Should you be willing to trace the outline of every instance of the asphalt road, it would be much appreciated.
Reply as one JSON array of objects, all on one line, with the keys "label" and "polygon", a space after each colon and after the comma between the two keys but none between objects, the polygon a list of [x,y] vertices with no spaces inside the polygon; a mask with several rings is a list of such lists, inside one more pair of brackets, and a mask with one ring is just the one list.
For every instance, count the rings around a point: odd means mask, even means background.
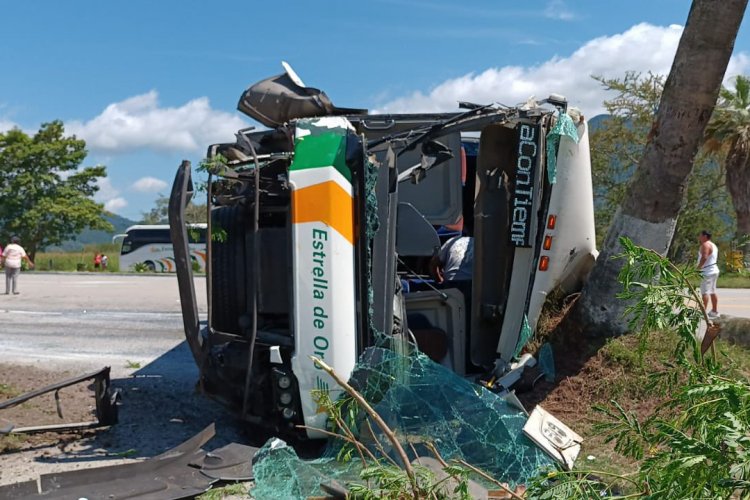
[{"label": "asphalt road", "polygon": [[[115,376],[131,373],[134,365],[145,366],[161,358],[160,369],[167,372],[180,371],[183,376],[195,374],[195,368],[184,341],[177,282],[175,275],[51,274],[23,273],[20,279],[20,295],[0,295],[0,362],[41,364],[48,368],[96,369],[104,365],[111,365]],[[719,289],[719,310],[724,314],[750,318],[750,289]],[[206,311],[205,279],[195,278],[199,309],[204,316]]]},{"label": "asphalt road", "polygon": [[717,289],[718,302],[718,311],[722,314],[738,317],[750,318],[750,289]]},{"label": "asphalt road", "polygon": [[[17,370],[17,374],[26,367],[59,375],[56,380],[111,366],[112,386],[122,391],[122,403],[119,409],[119,423],[111,427],[79,435],[71,442],[51,433],[38,442],[11,453],[0,453],[0,485],[36,478],[39,474],[120,463],[154,456],[185,441],[213,422],[216,426],[216,435],[206,447],[212,449],[234,442],[262,444],[263,437],[246,436],[247,428],[222,406],[197,392],[198,371],[184,339],[176,277],[172,275],[48,274],[30,272],[20,276],[20,295],[0,295],[0,383],[3,383],[3,370]],[[205,279],[196,279],[200,310],[206,313]],[[82,402],[62,395],[62,404],[65,409]],[[18,425],[36,425],[33,420]],[[90,406],[94,401],[86,399],[85,404]]]},{"label": "asphalt road", "polygon": [[[185,346],[176,277],[172,275],[54,274],[32,273],[23,273],[19,282],[20,295],[0,295],[0,362],[44,365],[48,369],[95,369],[105,365],[111,366],[115,376],[131,373],[134,366],[144,366],[172,351],[171,361],[163,367],[168,371],[176,370],[194,372],[193,362]],[[206,315],[205,278],[195,278],[199,310]],[[188,355],[177,356],[178,351]]]}]

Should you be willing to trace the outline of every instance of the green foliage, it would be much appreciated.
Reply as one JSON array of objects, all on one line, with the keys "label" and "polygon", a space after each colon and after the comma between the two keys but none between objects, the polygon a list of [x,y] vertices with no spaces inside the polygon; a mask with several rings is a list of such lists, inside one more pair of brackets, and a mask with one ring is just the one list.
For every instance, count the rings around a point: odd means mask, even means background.
[{"label": "green foliage", "polygon": [[136,263],[133,267],[134,271],[138,273],[143,273],[154,272],[154,271],[147,263],[143,262],[138,262],[140,263]]},{"label": "green foliage", "polygon": [[750,273],[746,270],[739,273],[721,273],[717,282],[717,287],[722,288],[750,288]]},{"label": "green foliage", "polygon": [[7,384],[0,383],[0,397],[7,398],[12,398],[20,394],[22,392]]},{"label": "green foliage", "polygon": [[86,156],[85,142],[73,136],[66,138],[62,122],[54,121],[43,125],[35,135],[30,136],[17,128],[0,134],[0,236],[5,240],[13,234],[19,235],[25,248],[33,259],[38,248],[60,244],[65,240],[80,233],[85,228],[112,230],[112,226],[104,219],[103,206],[92,199],[98,188],[96,181],[106,176],[106,168],[102,165],[80,168]]},{"label": "green foliage", "polygon": [[641,423],[615,404],[616,411],[603,410],[607,420],[600,428],[608,432],[608,438],[614,442],[617,451],[637,459],[643,458],[637,479],[643,498],[729,498],[734,490],[739,490],[743,496],[750,493],[750,387],[746,380],[734,380],[718,375],[714,370],[692,363],[684,368],[689,371],[692,382],[674,389],[672,397],[650,417]]},{"label": "green foliage", "polygon": [[739,242],[745,253],[745,263],[747,267],[750,254],[750,78],[740,75],[735,78],[733,90],[722,87],[717,104],[705,132],[707,149],[717,152],[722,161],[726,171],[726,184],[731,196],[737,222],[736,238]]},{"label": "green foliage", "polygon": [[[690,282],[695,277],[693,269],[680,268],[651,250],[636,246],[626,239],[621,239],[625,264],[619,278],[624,287],[621,299],[630,301],[631,326],[639,331],[641,349],[646,350],[651,335],[657,330],[674,331],[678,338],[673,369],[653,375],[653,381],[668,387],[670,397],[644,419],[639,419],[616,402],[596,408],[605,419],[595,427],[614,445],[617,452],[640,462],[639,472],[631,475],[620,475],[587,470],[561,471],[537,479],[530,487],[529,498],[566,498],[581,499],[594,497],[660,499],[717,498],[750,498],[750,385],[745,378],[735,379],[727,376],[727,370],[711,359],[703,359],[694,336],[701,318],[707,319],[700,298]],[[630,490],[626,496],[620,492],[621,486]]]},{"label": "green foliage", "polygon": [[[393,465],[375,465],[362,469],[360,476],[365,483],[348,485],[351,498],[366,500],[387,499],[398,500],[413,497],[410,481],[404,469]],[[433,471],[418,464],[413,467],[421,498],[442,499],[471,500],[468,489],[468,479],[470,471],[457,465],[447,465],[442,470],[448,475],[444,480],[439,480]],[[445,486],[449,479],[457,480],[457,486],[451,489]]]},{"label": "green foliage", "polygon": [[115,272],[119,271],[119,245],[107,244],[93,244],[84,246],[83,251],[77,251],[65,252],[61,251],[47,252],[38,252],[36,256],[35,269],[41,271],[59,271],[64,272],[85,271],[94,272],[93,262],[94,256],[97,252],[102,253],[107,255],[109,259],[106,272]]},{"label": "green foliage", "polygon": [[[603,102],[607,115],[596,128],[592,126],[591,138],[592,160],[592,180],[594,186],[597,242],[601,244],[614,215],[624,197],[629,182],[642,156],[660,99],[665,80],[659,75],[629,72],[622,78],[607,79],[602,77],[594,77],[606,90],[613,93],[614,97]],[[703,229],[710,229],[719,242],[727,240],[732,232],[733,221],[730,201],[725,185],[723,168],[712,155],[701,154],[696,158],[687,189],[685,206],[681,212],[669,253],[670,258],[679,262],[689,262],[695,258],[697,234]]]},{"label": "green foliage", "polygon": [[0,435],[0,453],[5,453],[19,451],[24,447],[25,443],[24,437],[19,434],[10,434],[8,435]]},{"label": "green foliage", "polygon": [[[222,154],[218,154],[210,158],[205,158],[201,161],[197,170],[199,172],[208,173],[220,176],[228,172],[227,160]],[[206,186],[200,186],[203,188]]]},{"label": "green foliage", "polygon": [[196,497],[196,500],[220,500],[226,497],[237,496],[248,497],[248,485],[245,483],[236,483],[220,487],[213,487],[206,492]]},{"label": "green foliage", "polygon": [[597,236],[602,240],[611,221],[625,194],[628,183],[639,163],[662,91],[664,81],[662,77],[650,73],[644,76],[638,73],[629,72],[621,79],[606,79],[602,77],[594,77],[606,90],[615,94],[613,98],[603,102],[607,115],[599,127],[592,127],[591,142],[592,181],[594,186]]},{"label": "green foliage", "polygon": [[[343,443],[340,447],[335,459],[340,462],[348,462],[361,459],[362,467],[359,475],[362,482],[354,482],[347,484],[351,498],[364,500],[385,499],[397,500],[414,497],[414,488],[406,469],[391,459],[370,428],[364,412],[353,397],[347,396],[332,400],[328,391],[317,390],[312,393],[319,407],[328,414],[329,431],[332,435],[340,438]],[[419,498],[470,500],[468,482],[471,471],[459,463],[443,465],[443,471],[447,476],[439,480],[434,472],[428,468],[418,464],[412,466]],[[363,425],[370,431],[363,434],[374,440],[373,451],[359,440]],[[438,460],[444,463],[433,446],[433,452]],[[454,485],[451,489],[447,483],[452,480]]]},{"label": "green foliage", "polygon": [[695,362],[702,362],[698,343],[695,337],[701,319],[705,318],[705,313],[700,296],[693,285],[700,277],[697,267],[693,265],[676,266],[655,251],[635,245],[627,238],[621,237],[620,242],[624,250],[618,257],[624,261],[618,278],[624,289],[617,297],[628,302],[626,313],[629,317],[629,326],[632,331],[637,331],[640,339],[638,352],[642,355],[647,347],[648,337],[654,332],[667,330],[677,332],[679,339],[674,353],[678,360],[683,360],[686,350],[691,351]]},{"label": "green foliage", "polygon": [[[630,483],[632,481],[627,476],[610,474],[600,471],[575,471],[569,472],[560,470],[539,477],[529,485],[526,498],[537,500],[579,499],[612,498],[625,498],[618,495],[619,487],[610,480],[616,479],[622,482]],[[605,476],[610,481],[606,482],[601,478]]]},{"label": "green foliage", "polygon": [[[150,211],[142,213],[141,224],[168,224],[168,213],[169,197],[160,194],[156,200],[155,205]],[[190,202],[185,209],[185,217],[187,223],[204,223],[207,221],[206,208],[206,204],[195,204]]]}]

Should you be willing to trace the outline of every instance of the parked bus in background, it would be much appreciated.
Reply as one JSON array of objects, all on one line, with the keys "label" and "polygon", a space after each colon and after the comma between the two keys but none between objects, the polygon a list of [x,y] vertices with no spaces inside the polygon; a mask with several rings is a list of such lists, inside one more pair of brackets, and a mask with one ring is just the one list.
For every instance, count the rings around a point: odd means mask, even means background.
[{"label": "parked bus in background", "polygon": [[[169,225],[135,225],[128,228],[124,234],[120,234],[113,237],[113,243],[121,239],[122,243],[120,254],[120,270],[125,271],[147,270],[153,272],[175,272],[174,253],[170,236]],[[193,269],[198,272],[205,272],[206,256],[206,224],[190,224],[188,228],[190,257],[193,263]]]}]

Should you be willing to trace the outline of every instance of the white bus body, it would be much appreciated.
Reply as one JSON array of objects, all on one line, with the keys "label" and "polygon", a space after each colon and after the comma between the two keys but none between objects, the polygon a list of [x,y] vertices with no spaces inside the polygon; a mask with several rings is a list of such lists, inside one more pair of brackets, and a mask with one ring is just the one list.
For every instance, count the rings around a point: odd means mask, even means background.
[{"label": "white bus body", "polygon": [[[120,271],[135,271],[138,264],[144,264],[151,272],[166,273],[175,272],[174,253],[169,231],[169,225],[136,225],[129,227],[123,235],[120,256]],[[206,261],[206,224],[190,224],[188,231],[190,238],[189,250],[194,270],[205,273]]]}]

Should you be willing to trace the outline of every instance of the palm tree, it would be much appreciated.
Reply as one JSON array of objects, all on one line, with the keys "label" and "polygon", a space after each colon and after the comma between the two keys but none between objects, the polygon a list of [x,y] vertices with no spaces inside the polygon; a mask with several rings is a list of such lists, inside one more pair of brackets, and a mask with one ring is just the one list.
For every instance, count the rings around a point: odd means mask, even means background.
[{"label": "palm tree", "polygon": [[[725,157],[726,185],[732,199],[737,219],[737,236],[742,239],[747,239],[750,235],[750,78],[741,75],[736,77],[734,90],[722,88],[716,108],[706,129],[706,147],[711,151],[724,153]],[[746,259],[750,250],[750,243],[746,243],[745,248]]]},{"label": "palm tree", "polygon": [[576,314],[579,323],[587,333],[599,336],[609,336],[627,332],[627,325],[622,316],[628,303],[616,297],[621,288],[617,278],[623,262],[610,258],[624,251],[619,242],[619,236],[627,236],[637,244],[665,254],[671,243],[679,213],[684,203],[688,178],[691,172],[695,155],[701,144],[706,126],[713,112],[738,31],[748,0],[694,0],[679,44],[641,160],[627,189],[623,203],[616,213],[599,256],[577,305]]}]

